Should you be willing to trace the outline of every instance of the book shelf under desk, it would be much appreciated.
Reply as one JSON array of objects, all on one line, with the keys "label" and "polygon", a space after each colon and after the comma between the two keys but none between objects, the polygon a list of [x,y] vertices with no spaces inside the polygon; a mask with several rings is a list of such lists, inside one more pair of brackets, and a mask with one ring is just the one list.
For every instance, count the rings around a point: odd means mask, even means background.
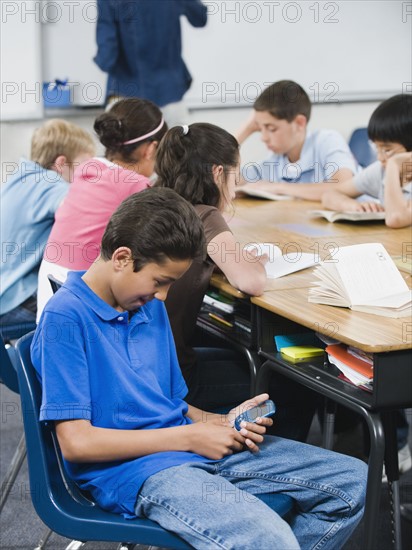
[{"label": "book shelf under desk", "polygon": [[[258,373],[256,383],[256,394],[268,391],[270,377],[275,373],[281,374],[315,391],[331,401],[342,405],[360,414],[366,422],[370,438],[370,447],[367,492],[364,519],[364,550],[374,550],[376,546],[376,523],[378,518],[382,469],[385,452],[385,463],[391,487],[391,504],[395,533],[395,549],[401,549],[399,487],[399,476],[395,425],[394,418],[396,409],[410,407],[412,403],[412,381],[411,352],[409,348],[373,353],[374,378],[373,391],[369,392],[341,379],[335,366],[328,362],[327,355],[296,363],[286,360],[282,354],[276,351],[273,336],[277,334],[290,334],[308,331],[308,327],[287,319],[272,311],[257,307],[257,336],[259,353],[263,361]],[[327,428],[333,431],[333,422]],[[331,441],[331,437],[323,439]]]},{"label": "book shelf under desk", "polygon": [[211,319],[208,311],[201,310],[197,319],[197,325],[199,329],[203,330],[211,335],[228,343],[241,345],[257,351],[255,331],[252,326],[250,333],[235,326],[231,327],[226,326],[218,321]]},{"label": "book shelf under desk", "polygon": [[[209,314],[214,311],[219,315],[221,311],[210,306],[202,308],[197,319],[197,324],[198,334],[205,333],[206,337],[210,336],[213,342],[220,342],[224,347],[228,347],[234,349],[244,355],[248,363],[250,372],[251,382],[251,396],[254,395],[256,377],[261,361],[257,349],[257,341],[256,330],[257,324],[255,316],[256,310],[250,302],[249,297],[234,289],[231,293],[236,302],[240,302],[244,324],[249,330],[243,329],[235,325],[235,319],[231,321],[232,326],[228,326],[224,323],[211,318]],[[215,290],[217,289],[225,291],[230,286],[219,277],[212,281],[211,289]],[[219,285],[212,284],[217,281]],[[207,337],[203,340],[207,341]]]},{"label": "book shelf under desk", "polygon": [[[339,372],[334,366],[329,364],[326,357],[302,363],[293,363],[286,360],[281,354],[276,352],[273,338],[275,334],[287,334],[305,332],[315,332],[293,321],[287,320],[280,315],[259,307],[256,309],[257,331],[256,337],[259,352],[263,359],[272,361],[289,376],[311,387],[321,393],[332,394],[328,397],[339,397],[343,400],[350,400],[371,410],[375,410],[399,408],[407,408],[412,406],[412,384],[411,349],[399,349],[388,351],[381,351],[373,353],[373,388],[371,393],[339,378]],[[335,338],[339,339],[339,334],[335,334]]]},{"label": "book shelf under desk", "polygon": [[287,360],[278,352],[270,352],[259,349],[259,354],[266,361],[271,361],[276,365],[273,369],[287,376],[344,405],[349,401],[364,407],[369,410],[381,410],[387,408],[407,408],[412,406],[412,369],[410,365],[410,355],[405,351],[394,352],[383,354],[375,354],[374,359],[374,375],[372,393],[338,377],[340,373],[336,367],[327,361],[326,352],[324,357],[293,363]]}]

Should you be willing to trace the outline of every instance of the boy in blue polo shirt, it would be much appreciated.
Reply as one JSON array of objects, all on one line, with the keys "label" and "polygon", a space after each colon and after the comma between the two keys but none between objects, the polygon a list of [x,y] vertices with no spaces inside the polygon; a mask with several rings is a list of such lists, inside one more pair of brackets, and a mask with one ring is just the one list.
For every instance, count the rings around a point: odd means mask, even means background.
[{"label": "boy in blue polo shirt", "polygon": [[[260,132],[262,140],[271,152],[270,156],[262,162],[245,165],[242,171],[243,180],[250,188],[261,190],[276,194],[288,195],[310,200],[320,200],[325,189],[322,184],[326,182],[337,184],[353,176],[356,171],[355,161],[345,140],[337,131],[323,129],[310,132],[306,129],[311,113],[311,104],[309,96],[299,84],[289,80],[283,80],[275,83],[264,90],[254,103],[252,114],[240,129],[236,136],[241,145],[253,132]],[[312,185],[301,185],[306,183]]]},{"label": "boy in blue polo shirt", "polygon": [[[341,548],[361,519],[365,495],[366,465],[356,459],[293,441],[263,435],[272,422],[267,418],[244,424],[240,432],[233,428],[234,417],[243,409],[261,403],[268,395],[259,395],[221,416],[196,409],[184,401],[187,389],[179,368],[171,330],[163,302],[172,283],[188,269],[193,259],[202,251],[203,235],[201,222],[192,206],[170,189],[152,188],[128,197],[113,215],[102,238],[101,255],[87,272],[71,272],[66,283],[47,304],[32,344],[32,359],[41,379],[43,390],[41,421],[55,421],[57,435],[69,474],[84,489],[90,491],[100,507],[130,517],[145,516],[179,535],[195,548],[272,548],[277,550],[321,547],[326,550]],[[296,513],[290,526],[256,496],[262,493],[288,493],[296,502]]]}]

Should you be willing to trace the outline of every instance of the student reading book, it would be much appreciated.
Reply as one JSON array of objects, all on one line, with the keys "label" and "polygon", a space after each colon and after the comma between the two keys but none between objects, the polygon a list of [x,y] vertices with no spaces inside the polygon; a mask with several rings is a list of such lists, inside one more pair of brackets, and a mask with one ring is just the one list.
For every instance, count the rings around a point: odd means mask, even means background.
[{"label": "student reading book", "polygon": [[[322,205],[328,209],[337,211],[374,212],[385,211],[385,222],[388,227],[397,228],[412,226],[412,94],[400,94],[390,98],[379,105],[372,114],[368,126],[368,134],[376,147],[379,160],[352,178],[328,190],[322,197]],[[361,202],[355,199],[365,194],[377,200]]]},{"label": "student reading book", "polygon": [[337,249],[329,261],[324,261],[315,269],[314,274],[320,279],[309,291],[309,302],[346,307],[359,311],[396,318],[411,316],[411,292],[396,266],[382,244],[378,243],[363,244],[348,246]]},{"label": "student reading book", "polygon": [[[156,186],[172,188],[193,205],[202,221],[206,240],[205,256],[199,255],[185,274],[172,287],[165,302],[176,344],[179,363],[189,389],[187,401],[196,407],[222,411],[250,395],[250,370],[244,355],[226,348],[218,347],[203,334],[197,334],[197,318],[214,269],[219,267],[232,286],[247,294],[256,296],[262,294],[267,283],[265,268],[267,256],[242,250],[223,216],[225,211],[232,210],[240,163],[238,143],[232,135],[218,126],[206,123],[195,123],[188,126],[177,126],[169,130],[160,143],[156,158],[155,171],[158,176]],[[275,434],[304,441],[307,436],[316,406],[316,398],[311,391],[276,374],[270,387],[272,398],[277,404]]]},{"label": "student reading book", "polygon": [[324,129],[311,131],[307,128],[311,113],[311,104],[309,96],[298,83],[288,80],[283,80],[274,83],[264,90],[254,103],[252,114],[236,134],[238,141],[242,143],[255,132],[260,132],[262,140],[271,152],[270,156],[262,162],[249,164],[243,167],[242,174],[249,191],[263,191],[277,195],[292,196],[310,200],[320,200],[325,185],[333,186],[351,177],[356,171],[355,161],[345,140],[337,131]]},{"label": "student reading book", "polygon": [[45,249],[38,277],[37,316],[38,321],[46,302],[53,295],[48,278],[49,274],[62,282],[66,280],[68,271],[84,269],[91,265],[99,254],[101,238],[110,216],[123,199],[150,186],[149,178],[153,173],[155,151],[160,140],[166,132],[167,127],[159,108],[149,101],[136,98],[120,100],[108,111],[98,116],[94,124],[94,129],[101,143],[106,148],[104,158],[96,157],[79,167],[75,174],[65,201],[56,214],[56,218]]}]

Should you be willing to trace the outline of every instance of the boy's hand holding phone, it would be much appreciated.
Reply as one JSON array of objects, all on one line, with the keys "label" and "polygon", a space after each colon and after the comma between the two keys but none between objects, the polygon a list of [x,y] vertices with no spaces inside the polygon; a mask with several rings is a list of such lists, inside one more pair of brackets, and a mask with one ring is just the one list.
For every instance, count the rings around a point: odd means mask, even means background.
[{"label": "boy's hand holding phone", "polygon": [[230,411],[227,416],[228,422],[245,438],[244,441],[249,450],[256,453],[259,449],[258,445],[263,442],[267,427],[273,425],[273,420],[268,416],[263,416],[266,414],[274,414],[275,410],[273,402],[268,402],[269,394],[262,394],[244,402]]}]

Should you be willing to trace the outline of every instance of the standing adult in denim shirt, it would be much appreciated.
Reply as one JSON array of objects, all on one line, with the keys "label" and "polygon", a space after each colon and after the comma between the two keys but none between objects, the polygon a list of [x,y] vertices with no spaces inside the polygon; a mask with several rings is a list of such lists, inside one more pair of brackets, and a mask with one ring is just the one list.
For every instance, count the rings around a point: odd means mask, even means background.
[{"label": "standing adult in denim shirt", "polygon": [[191,84],[192,79],[182,57],[182,46],[180,17],[184,15],[192,26],[197,27],[205,26],[207,19],[207,7],[199,0],[98,0],[98,14],[96,38],[98,49],[94,61],[104,72],[108,73],[107,94],[107,101],[120,97],[138,97],[150,100],[162,108],[168,122],[184,123],[187,113],[181,100]]}]

